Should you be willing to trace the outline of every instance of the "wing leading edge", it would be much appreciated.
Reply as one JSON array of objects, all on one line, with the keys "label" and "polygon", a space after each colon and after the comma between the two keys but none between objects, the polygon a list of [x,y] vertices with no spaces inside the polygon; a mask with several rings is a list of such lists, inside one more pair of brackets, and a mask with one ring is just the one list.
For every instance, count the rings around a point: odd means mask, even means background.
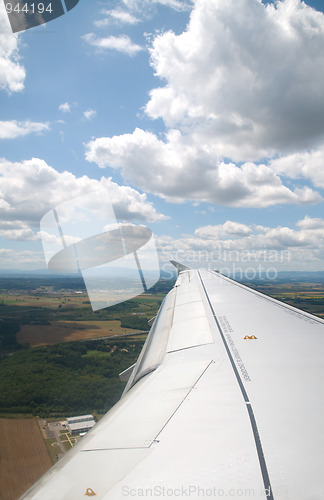
[{"label": "wing leading edge", "polygon": [[123,377],[129,380],[120,402],[55,466],[23,496],[23,500],[80,500],[93,493],[97,498],[113,500],[134,496],[186,497],[225,496],[261,499],[323,500],[322,479],[324,440],[322,429],[324,403],[322,384],[324,373],[323,349],[324,345],[324,321],[258,293],[215,272],[180,268],[176,285],[166,297],[155,320],[138,362]]}]

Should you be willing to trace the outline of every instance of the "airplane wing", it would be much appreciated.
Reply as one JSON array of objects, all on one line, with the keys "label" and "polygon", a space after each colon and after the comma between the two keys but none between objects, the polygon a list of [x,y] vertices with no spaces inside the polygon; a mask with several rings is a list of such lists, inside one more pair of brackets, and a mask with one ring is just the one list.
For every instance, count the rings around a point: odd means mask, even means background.
[{"label": "airplane wing", "polygon": [[76,446],[23,496],[23,500],[81,500],[88,496],[108,500],[139,497],[184,498],[225,497],[282,500],[323,500],[324,414],[324,321],[255,291],[213,271],[179,268],[179,275],[175,286],[166,297],[155,320],[137,363],[122,375],[128,382],[122,398]]}]

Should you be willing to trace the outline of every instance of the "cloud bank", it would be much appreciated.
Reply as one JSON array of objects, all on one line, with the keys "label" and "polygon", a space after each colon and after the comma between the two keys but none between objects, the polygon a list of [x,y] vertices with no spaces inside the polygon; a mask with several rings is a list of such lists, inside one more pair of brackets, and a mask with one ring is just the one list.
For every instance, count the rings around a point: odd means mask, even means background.
[{"label": "cloud bank", "polygon": [[161,258],[165,265],[168,260],[173,259],[182,261],[194,268],[208,266],[213,269],[219,269],[230,274],[237,269],[260,271],[259,277],[271,269],[271,278],[275,277],[273,273],[288,269],[293,270],[316,270],[324,265],[324,218],[312,218],[307,216],[298,221],[294,229],[284,226],[271,227],[252,224],[248,225],[233,221],[227,221],[223,224],[198,227],[193,235],[185,235],[177,239],[167,236],[161,236],[158,240]]}]

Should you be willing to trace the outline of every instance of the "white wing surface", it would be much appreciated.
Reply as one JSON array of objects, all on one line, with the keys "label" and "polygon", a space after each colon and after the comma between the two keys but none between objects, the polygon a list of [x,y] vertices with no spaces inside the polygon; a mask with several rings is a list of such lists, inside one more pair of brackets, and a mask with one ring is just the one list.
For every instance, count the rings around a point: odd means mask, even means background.
[{"label": "white wing surface", "polygon": [[143,497],[182,498],[226,497],[283,500],[324,500],[323,466],[324,448],[324,321],[270,298],[217,273],[205,270],[189,270],[184,268],[180,273],[175,287],[165,298],[137,364],[123,374],[124,379],[129,377],[125,392],[119,403],[54,467],[23,496],[23,500],[81,500],[88,496],[108,500]]}]

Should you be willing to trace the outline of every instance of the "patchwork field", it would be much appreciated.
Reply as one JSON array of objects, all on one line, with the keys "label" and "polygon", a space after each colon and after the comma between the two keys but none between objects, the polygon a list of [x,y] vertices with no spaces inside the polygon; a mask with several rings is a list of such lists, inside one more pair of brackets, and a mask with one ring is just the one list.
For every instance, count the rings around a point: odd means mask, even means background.
[{"label": "patchwork field", "polygon": [[48,454],[36,420],[32,419],[0,419],[0,456],[1,460],[0,477],[0,496],[1,500],[15,500],[21,496],[36,480],[50,468],[52,464]]},{"label": "patchwork field", "polygon": [[304,283],[277,283],[261,285],[258,284],[254,286],[257,290],[309,313],[316,315],[323,319],[324,319],[324,283],[310,283],[306,282]]},{"label": "patchwork field", "polygon": [[164,296],[164,293],[146,294],[101,310],[93,311],[86,293],[77,290],[75,291],[59,287],[60,279],[56,283],[56,288],[44,285],[38,286],[45,280],[9,280],[0,280],[0,348],[7,350],[16,349],[20,346],[31,347],[67,342],[99,339],[116,336],[125,336],[149,330],[148,320],[155,316]]},{"label": "patchwork field", "polygon": [[112,320],[110,321],[84,321],[80,322],[70,321],[59,321],[53,322],[49,325],[22,325],[19,332],[16,336],[19,343],[23,344],[27,344],[31,347],[42,345],[52,345],[58,343],[70,341],[76,341],[90,339],[94,339],[118,335],[126,335],[132,333],[137,333],[137,330],[120,327],[122,323],[118,320]]}]

